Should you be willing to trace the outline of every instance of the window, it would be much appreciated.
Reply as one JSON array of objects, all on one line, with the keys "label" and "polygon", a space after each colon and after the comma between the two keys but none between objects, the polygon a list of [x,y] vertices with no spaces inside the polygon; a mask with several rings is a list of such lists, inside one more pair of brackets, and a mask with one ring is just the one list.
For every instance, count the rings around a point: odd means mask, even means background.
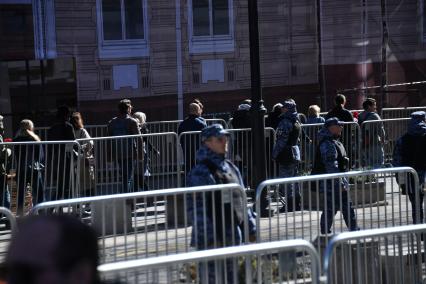
[{"label": "window", "polygon": [[147,27],[146,0],[98,0],[97,4],[98,20],[99,43],[100,55],[101,58],[112,58],[135,57],[148,56]]},{"label": "window", "polygon": [[234,47],[233,30],[233,11],[232,0],[189,0],[189,19],[190,23],[189,27],[191,36],[190,43],[190,52],[193,53],[216,52],[226,52],[233,51]]}]

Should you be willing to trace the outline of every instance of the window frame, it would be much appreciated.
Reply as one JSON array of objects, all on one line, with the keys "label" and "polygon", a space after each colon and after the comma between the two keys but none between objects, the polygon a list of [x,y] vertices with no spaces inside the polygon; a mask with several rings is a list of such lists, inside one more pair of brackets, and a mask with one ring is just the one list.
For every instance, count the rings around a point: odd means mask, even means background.
[{"label": "window frame", "polygon": [[[194,54],[205,53],[228,52],[233,52],[235,43],[234,42],[234,15],[233,0],[228,0],[229,31],[229,35],[219,35],[199,36],[195,36],[193,33],[194,28],[193,25],[193,9],[192,0],[188,0],[188,23],[189,45],[189,53]],[[212,2],[214,0],[209,0],[209,27],[211,32],[213,28],[212,17],[211,18],[213,6]]]},{"label": "window frame", "polygon": [[[134,1],[142,1],[143,17],[143,21],[144,39],[133,39],[111,40],[104,40],[103,25],[102,0],[96,0],[97,20],[98,45],[99,51],[99,57],[102,59],[127,58],[142,57],[149,57],[149,40],[148,15],[148,7],[147,0],[131,0]],[[122,2],[125,0],[120,0],[121,6],[121,17],[125,13],[123,8],[124,3]],[[122,30],[125,29],[125,24],[122,23]]]}]

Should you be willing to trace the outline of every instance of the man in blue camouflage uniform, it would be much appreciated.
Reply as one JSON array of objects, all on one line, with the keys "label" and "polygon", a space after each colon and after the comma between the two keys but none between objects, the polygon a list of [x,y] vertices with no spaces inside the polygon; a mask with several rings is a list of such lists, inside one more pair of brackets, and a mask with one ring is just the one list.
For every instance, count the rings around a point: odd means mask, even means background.
[{"label": "man in blue camouflage uniform", "polygon": [[[312,174],[338,173],[348,171],[349,167],[349,162],[343,144],[338,140],[341,135],[343,127],[341,122],[337,118],[333,117],[326,120],[323,127],[318,134],[319,145],[316,152],[314,166]],[[350,231],[354,231],[359,229],[357,225],[356,215],[349,194],[349,183],[345,177],[340,179],[327,180],[325,183],[320,182],[320,191],[326,193],[326,202],[324,205],[324,210],[321,215],[320,224],[322,234],[330,234],[335,214],[340,210],[342,213],[346,224]],[[326,188],[324,190],[324,184]]]},{"label": "man in blue camouflage uniform", "polygon": [[412,206],[412,216],[414,224],[424,222],[423,204],[424,192],[424,188],[426,176],[426,113],[423,111],[419,111],[411,113],[411,120],[410,120],[407,133],[397,140],[393,154],[393,165],[397,167],[406,166],[414,168],[418,174],[420,186],[420,189],[415,189],[414,180],[412,175],[408,175],[408,181],[403,181],[401,175],[398,180],[404,194],[408,194],[408,196]]},{"label": "man in blue camouflage uniform", "polygon": [[[280,116],[280,121],[276,130],[276,142],[272,152],[272,158],[279,163],[279,171],[278,176],[282,178],[289,177],[293,177],[298,175],[298,167],[300,160],[299,138],[301,130],[295,103],[293,100],[287,100],[283,103],[282,112]],[[301,198],[299,189],[297,185],[290,184],[280,189],[280,193],[284,195],[286,199],[286,206],[284,206],[279,210],[282,212],[300,210],[300,206]]]},{"label": "man in blue camouflage uniform", "polygon": [[[215,193],[197,194],[195,202],[190,195],[188,202],[188,216],[191,216],[193,227],[191,239],[191,246],[195,247],[199,250],[229,246],[241,245],[243,238],[243,222],[248,221],[249,239],[254,240],[256,233],[256,226],[254,213],[249,209],[242,207],[243,203],[241,193],[233,189],[232,196],[229,191],[219,192]],[[232,183],[237,183],[244,187],[243,181],[240,173],[237,167],[231,162],[225,158],[228,148],[229,133],[219,124],[214,124],[201,130],[201,137],[202,145],[198,151],[196,156],[197,164],[191,171],[188,176],[188,186],[199,186]],[[214,262],[209,262],[208,267],[200,265],[199,272],[199,276],[202,283],[215,283],[216,279],[220,283],[225,282],[223,273],[217,273],[217,267]],[[233,280],[236,276],[237,271],[232,271],[232,261],[226,261],[226,273],[227,283],[233,283]],[[223,220],[225,223],[221,224]]]}]

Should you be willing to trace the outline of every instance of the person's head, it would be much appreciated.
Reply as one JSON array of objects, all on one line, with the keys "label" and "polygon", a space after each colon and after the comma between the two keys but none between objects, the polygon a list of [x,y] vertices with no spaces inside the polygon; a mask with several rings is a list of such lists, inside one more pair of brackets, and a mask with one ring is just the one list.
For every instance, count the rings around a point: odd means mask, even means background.
[{"label": "person's head", "polygon": [[3,135],[5,130],[4,127],[4,123],[3,118],[4,120],[3,116],[0,115],[0,135]]},{"label": "person's head", "polygon": [[131,101],[128,99],[123,99],[119,101],[118,107],[119,113],[123,115],[129,114],[130,116],[132,109]]},{"label": "person's head", "polygon": [[342,94],[337,94],[335,98],[335,105],[338,106],[344,106],[346,103],[346,97]]},{"label": "person's head", "polygon": [[286,100],[285,100],[282,105],[283,105],[281,109],[282,113],[288,112],[292,113],[297,112],[296,108],[296,104],[294,100],[290,99]]},{"label": "person's head", "polygon": [[372,98],[367,98],[363,103],[363,109],[368,112],[376,112],[377,108],[376,100]]},{"label": "person's head", "polygon": [[70,119],[70,111],[68,107],[64,105],[63,106],[59,106],[57,109],[57,113],[56,116],[58,120],[65,121],[69,121]]},{"label": "person's head", "polygon": [[419,123],[422,122],[426,122],[426,112],[424,111],[418,111],[411,113],[410,118],[411,116],[411,120]]},{"label": "person's head", "polygon": [[141,126],[142,125],[146,123],[146,114],[142,112],[136,112],[133,114],[133,118],[135,118]]},{"label": "person's head", "polygon": [[57,284],[61,283],[72,284],[95,284],[99,283],[97,268],[99,262],[97,237],[92,228],[84,224],[76,218],[64,215],[49,215],[45,216],[32,216],[24,219],[20,225],[19,230],[12,240],[6,258],[6,266],[8,273],[8,284]]},{"label": "person's head", "polygon": [[335,137],[340,137],[343,129],[343,125],[336,117],[332,117],[332,118],[327,119],[324,124],[324,127],[328,129],[331,134]]},{"label": "person's head", "polygon": [[202,108],[198,105],[200,104],[195,103],[191,103],[190,105],[189,103],[189,113],[190,115],[201,116],[202,112]]},{"label": "person's head", "polygon": [[22,119],[19,124],[19,128],[16,134],[16,137],[19,137],[28,136],[28,132],[26,131],[34,131],[34,125],[32,121],[28,119]]},{"label": "person's head", "polygon": [[201,110],[201,114],[202,114],[204,106],[203,105],[199,99],[197,98],[196,97],[193,101],[193,103],[194,103],[198,104]]},{"label": "person's head", "polygon": [[308,116],[311,117],[319,117],[320,111],[320,107],[317,105],[311,105],[310,107],[309,105],[308,112]]},{"label": "person's head", "polygon": [[204,128],[201,132],[201,139],[202,143],[212,151],[218,154],[226,154],[228,150],[228,142],[229,132],[224,129],[222,125],[218,124],[214,124]]},{"label": "person's head", "polygon": [[76,130],[77,129],[82,129],[84,127],[83,120],[81,115],[82,114],[78,112],[74,112],[71,116],[70,122]]},{"label": "person's head", "polygon": [[281,110],[283,106],[283,104],[279,103],[275,104],[272,108],[272,112],[275,113],[281,113]]}]

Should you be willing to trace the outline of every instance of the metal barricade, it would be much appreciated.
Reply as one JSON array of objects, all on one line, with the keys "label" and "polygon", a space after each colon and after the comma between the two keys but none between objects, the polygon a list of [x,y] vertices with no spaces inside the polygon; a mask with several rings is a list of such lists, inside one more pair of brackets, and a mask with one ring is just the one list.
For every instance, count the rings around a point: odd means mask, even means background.
[{"label": "metal barricade", "polygon": [[382,118],[385,119],[407,118],[409,118],[412,112],[419,111],[426,111],[426,106],[421,106],[423,107],[414,107],[394,108],[383,108],[382,111]]},{"label": "metal barricade", "polygon": [[[302,161],[300,166],[302,174],[309,174],[313,166],[315,155],[316,149],[318,145],[319,141],[318,137],[318,133],[323,126],[323,124],[306,124],[302,125],[302,129],[300,139],[300,143],[301,157]],[[343,122],[343,128],[342,135],[340,139],[345,147],[347,155],[350,160],[350,169],[357,169],[360,167],[361,161],[360,157],[361,155],[359,148],[360,144],[361,132],[358,123],[354,122]]]},{"label": "metal barricade", "polygon": [[[82,198],[42,203],[33,208],[31,214],[71,214],[92,226],[97,232],[99,236],[101,263],[106,263],[180,253],[190,251],[192,247],[201,248],[214,248],[235,245],[248,240],[247,201],[244,188],[236,184],[218,185],[171,189],[112,195]],[[242,220],[234,213],[239,210],[244,210]]]},{"label": "metal barricade", "polygon": [[107,137],[108,135],[108,129],[107,125],[85,125],[84,127],[88,132],[90,136],[90,137],[94,138],[95,137]]},{"label": "metal barricade", "polygon": [[17,227],[16,219],[15,217],[10,210],[4,207],[0,207],[0,262],[4,262],[4,259],[8,249],[11,239],[15,234],[16,233],[18,228]]},{"label": "metal barricade", "polygon": [[[260,204],[263,190],[267,192],[266,202],[270,209],[274,209],[279,213],[265,218],[257,217],[257,238],[259,242],[299,238],[307,239],[314,242],[319,251],[324,250],[330,234],[336,234],[346,230],[370,229],[375,228],[397,226],[421,222],[422,216],[420,212],[420,193],[419,182],[417,174],[411,167],[395,168],[309,176],[270,180],[262,182],[256,190],[256,212],[260,212]],[[293,190],[300,192],[300,206],[298,200],[288,194]],[[405,189],[408,195],[401,195],[402,189]],[[343,213],[344,217],[336,215],[337,211]]]},{"label": "metal barricade", "polygon": [[[183,120],[175,120],[173,121],[160,121],[148,122],[146,123],[148,130],[149,128],[150,133],[156,133],[173,132],[178,133],[178,129],[180,124]],[[216,123],[221,124],[224,128],[228,128],[227,123],[222,119],[205,119],[207,125],[211,125]]]},{"label": "metal barricade", "polygon": [[362,154],[362,164],[363,168],[379,168],[383,166],[392,164],[392,160],[393,150],[397,140],[407,132],[410,119],[408,118],[400,118],[398,119],[390,119],[369,121],[365,121],[361,126],[361,136],[360,151]]},{"label": "metal barricade", "polygon": [[[100,265],[98,269],[103,279],[112,279],[128,283],[245,283],[320,283],[320,269],[319,257],[314,248],[309,242],[302,240],[292,240],[276,242],[193,252],[169,256]],[[289,261],[288,255],[296,256]]]},{"label": "metal barricade", "polygon": [[0,181],[2,196],[0,196],[0,205],[10,208],[12,212],[23,215],[35,204],[50,200],[55,200],[80,196],[78,180],[79,165],[77,152],[81,151],[80,146],[76,141],[50,141],[46,142],[9,142],[1,143],[0,147],[3,157],[2,167],[7,171],[7,176],[4,176]]},{"label": "metal barricade", "polygon": [[101,195],[119,193],[133,192],[178,187],[180,183],[178,156],[176,151],[177,139],[176,133],[155,133],[153,134],[135,135],[111,137],[103,137],[77,140],[81,147],[80,158],[79,162],[80,166],[79,179],[81,192],[86,196]]},{"label": "metal barricade", "polygon": [[[252,152],[253,154],[251,135],[251,129],[228,129],[231,135],[227,157],[229,159],[238,167],[243,178],[244,183],[246,187],[252,187],[252,177],[253,165]],[[179,136],[180,145],[178,145],[178,151],[182,151],[181,158],[182,156],[181,162],[183,171],[182,174],[182,185],[186,186],[186,178],[189,172],[196,164],[196,154],[201,144],[200,137],[200,131],[194,131],[181,133]],[[276,166],[274,161],[272,161],[271,156],[275,138],[275,131],[271,128],[265,128],[266,146],[266,161],[268,177],[274,177],[276,174]]]},{"label": "metal barricade", "polygon": [[389,284],[398,283],[424,283],[426,279],[425,272],[426,266],[424,261],[426,248],[423,240],[426,236],[426,224],[415,225],[369,230],[357,232],[349,232],[343,233],[332,238],[327,247],[324,259],[324,269],[328,284],[337,283],[341,284],[350,283],[385,283]]}]

